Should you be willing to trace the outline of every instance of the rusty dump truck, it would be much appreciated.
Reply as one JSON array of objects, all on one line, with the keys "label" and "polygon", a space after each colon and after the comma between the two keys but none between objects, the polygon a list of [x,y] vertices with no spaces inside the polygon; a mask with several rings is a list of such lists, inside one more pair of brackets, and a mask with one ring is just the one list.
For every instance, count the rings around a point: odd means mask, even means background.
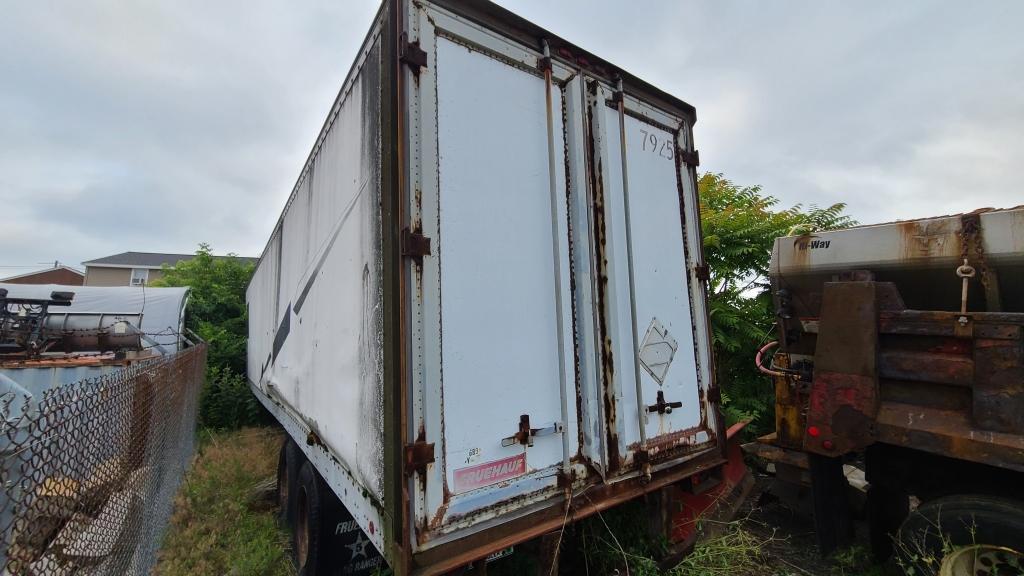
[{"label": "rusty dump truck", "polygon": [[758,367],[772,376],[776,394],[776,432],[755,442],[752,450],[774,462],[778,478],[800,487],[814,514],[819,544],[826,551],[844,543],[852,532],[843,466],[852,463],[864,468],[868,484],[866,508],[873,550],[881,558],[895,553],[903,564],[950,574],[1008,573],[1020,575],[1024,540],[1024,206],[777,238],[773,248],[770,277],[777,318],[777,340],[758,353]]}]

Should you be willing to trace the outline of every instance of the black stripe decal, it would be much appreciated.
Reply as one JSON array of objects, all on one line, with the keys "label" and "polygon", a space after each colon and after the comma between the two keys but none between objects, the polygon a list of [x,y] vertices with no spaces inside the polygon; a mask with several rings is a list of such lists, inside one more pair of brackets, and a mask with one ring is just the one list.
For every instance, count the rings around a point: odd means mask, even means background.
[{"label": "black stripe decal", "polygon": [[326,247],[323,251],[304,287],[295,303],[294,312],[299,313],[320,271],[335,243],[345,222],[351,213],[366,186],[366,181],[362,186],[343,213],[333,232],[330,240]]},{"label": "black stripe decal", "polygon": [[272,353],[272,358],[275,362],[277,357],[290,331],[291,304],[289,306],[275,335]]}]

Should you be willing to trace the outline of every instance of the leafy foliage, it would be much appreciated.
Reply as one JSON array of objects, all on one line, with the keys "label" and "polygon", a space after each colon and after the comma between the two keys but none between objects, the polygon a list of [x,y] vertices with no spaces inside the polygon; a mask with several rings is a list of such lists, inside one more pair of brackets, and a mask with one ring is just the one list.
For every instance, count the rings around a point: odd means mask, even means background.
[{"label": "leafy foliage", "polygon": [[233,428],[256,423],[261,412],[258,402],[249,391],[245,381],[247,329],[246,287],[254,269],[254,265],[231,254],[226,257],[213,257],[209,244],[201,243],[192,260],[180,262],[174,267],[164,266],[162,278],[153,282],[153,286],[190,286],[190,294],[186,315],[186,325],[208,343],[208,370],[200,406],[200,421],[203,426],[215,428]]},{"label": "leafy foliage", "polygon": [[731,421],[752,419],[751,432],[762,433],[773,427],[773,390],[767,379],[756,370],[753,361],[758,348],[770,339],[775,318],[768,283],[771,248],[776,237],[848,227],[857,223],[844,213],[845,204],[835,204],[825,208],[796,206],[778,210],[778,199],[763,193],[760,186],[738,186],[721,174],[705,173],[698,180],[705,255],[710,269],[709,304],[718,379],[725,391],[723,404],[726,415]]},{"label": "leafy foliage", "polygon": [[250,390],[244,376],[227,367],[219,366],[210,366],[207,371],[205,384],[201,392],[199,414],[199,419],[204,427],[221,430],[230,430],[262,422],[264,418],[262,407]]},{"label": "leafy foliage", "polygon": [[226,367],[238,373],[244,373],[246,360],[247,316],[245,291],[254,269],[254,265],[231,254],[226,257],[213,257],[209,244],[201,243],[192,260],[180,262],[174,267],[164,265],[162,278],[153,282],[153,286],[190,286],[190,294],[185,325],[209,343],[208,357],[210,365]]}]

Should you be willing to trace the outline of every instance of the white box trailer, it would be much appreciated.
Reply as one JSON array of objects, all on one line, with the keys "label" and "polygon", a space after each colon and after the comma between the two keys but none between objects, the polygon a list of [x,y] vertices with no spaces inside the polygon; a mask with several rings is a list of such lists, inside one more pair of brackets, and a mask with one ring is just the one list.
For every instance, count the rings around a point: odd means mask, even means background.
[{"label": "white box trailer", "polygon": [[445,571],[723,463],[725,435],[713,375],[692,134],[694,108],[490,2],[385,0],[305,165],[248,287],[249,326],[248,373],[252,390],[291,435],[307,460],[361,528],[354,549],[363,552],[367,538],[398,574]]}]

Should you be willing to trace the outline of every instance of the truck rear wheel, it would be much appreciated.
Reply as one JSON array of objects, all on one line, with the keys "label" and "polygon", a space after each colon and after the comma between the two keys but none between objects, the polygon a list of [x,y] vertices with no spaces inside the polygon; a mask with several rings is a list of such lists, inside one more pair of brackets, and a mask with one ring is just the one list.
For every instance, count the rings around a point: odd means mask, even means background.
[{"label": "truck rear wheel", "polygon": [[[968,566],[968,559],[961,558],[964,547],[973,547],[977,553],[973,556],[980,566],[991,571],[992,556],[984,551],[1000,550],[1012,563],[1024,558],[1024,503],[1009,499],[984,496],[948,496],[924,503],[903,522],[896,539],[897,562],[904,568],[914,567],[916,574],[947,574],[961,576],[961,572],[948,572],[955,567]],[[997,574],[1024,575],[1024,566],[1018,565],[1015,571],[1005,568]],[[971,576],[985,575],[989,573],[975,569]]]},{"label": "truck rear wheel", "polygon": [[277,474],[277,502],[279,509],[279,517],[282,523],[289,527],[294,527],[294,488],[297,482],[298,470],[303,460],[303,456],[294,442],[291,438],[286,438],[280,450]]},{"label": "truck rear wheel", "polygon": [[1004,547],[980,545],[964,547],[946,556],[941,567],[940,576],[1021,576],[1024,572],[1024,554]]},{"label": "truck rear wheel", "polygon": [[321,487],[318,476],[311,463],[307,461],[301,466],[295,488],[295,503],[293,548],[298,576],[316,576],[319,572],[321,531]]}]

